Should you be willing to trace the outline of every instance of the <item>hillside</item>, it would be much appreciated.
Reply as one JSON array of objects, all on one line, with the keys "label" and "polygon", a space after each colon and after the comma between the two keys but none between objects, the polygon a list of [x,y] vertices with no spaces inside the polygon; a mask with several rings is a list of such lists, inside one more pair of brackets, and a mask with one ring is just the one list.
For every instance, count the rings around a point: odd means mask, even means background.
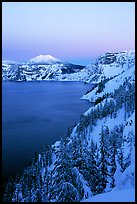
[{"label": "hillside", "polygon": [[135,200],[135,185],[134,181],[135,171],[135,164],[131,164],[123,173],[119,178],[118,182],[115,188],[109,192],[101,194],[95,195],[97,196],[90,197],[87,199],[82,200],[81,202],[128,202],[134,202]]},{"label": "hillside", "polygon": [[51,81],[49,80],[60,81],[79,81],[83,79],[80,79],[79,75],[83,75],[80,73],[84,73],[83,70],[85,66],[70,64],[72,63],[63,62],[60,60],[50,55],[40,55],[31,59],[26,63],[17,63],[15,62],[13,63],[7,60],[2,62],[2,80],[5,81],[19,81],[17,82],[26,81],[39,81],[46,80]]},{"label": "hillside", "polygon": [[35,57],[31,59],[26,63],[18,63],[10,61],[7,60],[2,62],[2,77],[3,81],[39,81],[43,80],[64,81],[83,81],[89,83],[98,83],[102,81],[104,81],[104,79],[109,79],[110,77],[114,77],[120,74],[130,67],[134,65],[135,61],[134,56],[135,58],[135,52],[133,51],[125,51],[121,52],[115,53],[108,52],[98,58],[94,61],[93,61],[91,65],[86,66],[76,65],[70,63],[64,62],[50,55],[40,55]]},{"label": "hillside", "polygon": [[[81,116],[78,124],[70,130],[68,132],[65,140],[58,141],[52,146],[45,145],[44,149],[40,152],[35,154],[31,165],[26,169],[24,171],[23,175],[16,181],[10,181],[7,185],[4,197],[4,201],[21,202],[19,201],[28,202],[93,202],[112,202],[117,201],[131,202],[135,201],[135,196],[134,192],[135,188],[135,105],[135,66],[134,51],[128,51],[130,52],[111,53],[107,53],[96,60],[89,66],[85,68],[87,75],[83,78],[85,82],[96,83],[95,87],[82,97],[82,99],[86,99],[95,104]],[[129,192],[131,196],[127,196]]]}]

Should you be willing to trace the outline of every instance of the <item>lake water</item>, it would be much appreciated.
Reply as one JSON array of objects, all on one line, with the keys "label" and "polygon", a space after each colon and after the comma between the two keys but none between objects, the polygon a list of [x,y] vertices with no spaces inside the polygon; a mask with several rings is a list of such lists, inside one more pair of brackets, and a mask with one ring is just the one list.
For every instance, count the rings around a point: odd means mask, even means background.
[{"label": "lake water", "polygon": [[86,111],[91,105],[88,101],[79,99],[87,90],[91,89],[93,85],[89,84],[84,84],[80,82],[3,82],[2,85],[2,169],[3,181],[11,176],[14,176],[18,170],[22,170],[32,159],[35,150],[40,150],[40,147],[45,144],[53,144],[62,137],[62,138],[66,136],[67,129],[79,121],[80,115]]}]

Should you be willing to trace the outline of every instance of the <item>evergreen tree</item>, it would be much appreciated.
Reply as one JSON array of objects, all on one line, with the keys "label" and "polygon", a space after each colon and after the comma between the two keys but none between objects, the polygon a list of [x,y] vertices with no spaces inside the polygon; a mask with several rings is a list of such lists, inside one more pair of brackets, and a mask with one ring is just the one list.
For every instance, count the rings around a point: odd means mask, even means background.
[{"label": "evergreen tree", "polygon": [[16,185],[12,177],[10,177],[6,185],[5,186],[3,194],[3,201],[6,202],[12,202],[12,200],[16,187]]},{"label": "evergreen tree", "polygon": [[107,146],[106,144],[107,142],[105,134],[103,127],[102,125],[102,130],[100,136],[100,155],[101,153],[100,162],[99,169],[101,173],[101,182],[100,186],[101,185],[100,187],[102,192],[104,192],[105,189],[108,182],[108,175],[109,175],[107,166],[108,164],[108,157]]},{"label": "evergreen tree", "polygon": [[58,158],[55,163],[55,167],[53,171],[53,182],[50,193],[51,201],[54,200],[58,202],[73,202],[80,201],[80,197],[78,189],[75,187],[79,184],[76,182],[77,176],[75,172],[71,163],[69,155],[67,153],[67,149],[64,145],[63,142],[61,142],[59,151]]},{"label": "evergreen tree", "polygon": [[110,100],[110,111],[109,109],[110,113],[111,118],[112,118],[115,108],[114,100]]},{"label": "evergreen tree", "polygon": [[46,166],[53,164],[52,163],[52,152],[51,145],[46,144],[46,151],[45,155],[46,159]]},{"label": "evergreen tree", "polygon": [[134,136],[133,131],[129,131],[126,142],[128,143],[129,152],[127,156],[124,161],[124,168],[127,168],[131,163],[132,157],[131,159],[132,156],[132,152],[134,155],[133,150],[134,152],[134,138],[135,140]]},{"label": "evergreen tree", "polygon": [[43,189],[43,194],[44,202],[50,202],[52,196],[51,195],[52,180],[52,172],[50,171],[46,171],[44,178],[44,182],[43,187],[44,191]]},{"label": "evergreen tree", "polygon": [[116,165],[116,148],[117,150],[116,141],[115,134],[112,132],[111,131],[110,138],[109,152],[109,156],[110,170],[110,177],[111,179],[110,184],[110,188],[114,188],[115,186],[115,182],[114,175],[116,171],[117,166]]},{"label": "evergreen tree", "polygon": [[95,145],[93,141],[94,140],[91,140],[91,144],[88,152],[87,153],[88,160],[87,161],[87,166],[88,174],[85,174],[85,172],[83,172],[84,174],[82,175],[85,175],[86,179],[88,182],[91,189],[92,194],[95,195],[101,192],[100,186],[101,182],[100,176],[101,177],[97,164],[96,150],[97,150]]},{"label": "evergreen tree", "polygon": [[124,148],[124,144],[123,144],[120,146],[122,147],[117,150],[118,160],[118,164],[119,162],[121,169],[122,174],[124,170],[125,170],[124,163],[124,150],[123,150]]},{"label": "evergreen tree", "polygon": [[19,183],[17,184],[16,185],[16,189],[14,195],[13,199],[12,197],[12,202],[21,202],[22,200],[22,187],[20,183]]}]

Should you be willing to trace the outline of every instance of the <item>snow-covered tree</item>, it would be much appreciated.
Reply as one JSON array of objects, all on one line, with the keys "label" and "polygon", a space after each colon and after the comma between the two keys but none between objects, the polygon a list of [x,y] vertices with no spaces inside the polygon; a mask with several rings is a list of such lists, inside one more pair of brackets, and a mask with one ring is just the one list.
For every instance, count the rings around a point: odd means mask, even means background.
[{"label": "snow-covered tree", "polygon": [[107,142],[105,132],[103,128],[103,127],[102,125],[102,130],[100,136],[100,153],[101,157],[100,158],[100,162],[99,169],[101,173],[101,182],[100,187],[102,191],[103,193],[105,189],[108,182],[108,175],[109,177],[108,168],[108,155],[107,146]]},{"label": "snow-covered tree", "polygon": [[110,166],[109,169],[111,170],[109,170],[111,182],[110,180],[110,188],[114,188],[115,186],[115,182],[114,175],[116,171],[117,166],[116,165],[116,155],[117,147],[116,143],[117,139],[115,136],[114,132],[111,132],[110,134],[109,141],[110,139],[109,144],[109,162]]},{"label": "snow-covered tree", "polygon": [[50,193],[51,201],[53,200],[59,202],[73,202],[80,201],[79,189],[76,188],[77,185],[80,185],[76,182],[77,176],[74,171],[73,168],[72,163],[71,163],[69,155],[67,153],[67,147],[66,149],[63,142],[61,142],[58,156],[58,160],[55,162],[55,166],[53,170],[53,181]]},{"label": "snow-covered tree", "polygon": [[16,188],[16,184],[12,177],[10,177],[6,185],[5,186],[3,194],[3,202],[12,202],[12,199]]}]

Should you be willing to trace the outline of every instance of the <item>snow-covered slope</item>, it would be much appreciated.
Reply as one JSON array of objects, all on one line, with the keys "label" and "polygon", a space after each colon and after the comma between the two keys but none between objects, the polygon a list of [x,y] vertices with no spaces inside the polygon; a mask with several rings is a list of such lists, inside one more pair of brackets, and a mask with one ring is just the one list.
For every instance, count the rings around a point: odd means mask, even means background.
[{"label": "snow-covered slope", "polygon": [[135,202],[135,163],[131,165],[121,174],[122,175],[118,178],[118,182],[115,188],[109,192],[101,194],[95,195],[97,196],[89,197],[88,199],[84,199],[80,202]]},{"label": "snow-covered slope", "polygon": [[87,76],[85,72],[83,70],[85,66],[71,64],[71,63],[62,62],[59,60],[49,55],[41,55],[31,59],[28,63],[20,64],[22,63],[15,64],[17,63],[11,64],[3,62],[2,67],[2,77],[3,81],[38,81],[45,80],[64,81],[79,81],[83,80],[83,76]]},{"label": "snow-covered slope", "polygon": [[[135,53],[130,51],[129,53],[127,52],[122,52],[122,54],[117,53],[117,61],[116,61],[109,65],[103,64],[102,66],[101,62],[97,68],[102,70],[97,80],[93,80],[95,74],[94,73],[92,77],[92,82],[98,82],[99,84],[99,86],[98,86],[87,94],[81,97],[83,98],[80,99],[86,99],[90,101],[94,102],[99,98],[103,97],[105,94],[109,94],[115,91],[113,90],[116,89],[124,82],[125,78],[128,78],[129,81],[134,81],[135,66],[135,62],[134,57],[135,57]],[[122,56],[124,60],[124,61],[121,60]]]},{"label": "snow-covered slope", "polygon": [[87,94],[82,96],[81,99],[86,99],[90,101],[94,102],[99,98],[104,96],[102,95],[108,94],[106,93],[110,94],[115,91],[113,90],[116,89],[120,86],[120,84],[124,82],[124,79],[128,76],[130,78],[129,81],[133,81],[135,80],[134,77],[135,67],[133,66],[132,65],[131,69],[129,69],[125,71],[124,71],[115,77],[112,80],[108,80],[108,82],[104,83],[104,87],[102,91],[100,92],[98,91],[99,87],[98,86],[92,91]]},{"label": "snow-covered slope", "polygon": [[128,51],[118,52],[114,53],[110,52],[108,52],[103,55],[102,55],[95,60],[92,64],[87,66],[87,70],[88,69],[90,73],[91,71],[91,77],[88,79],[87,77],[87,81],[94,82],[98,83],[105,78],[107,79],[111,77],[111,78],[116,76],[124,72],[135,64],[135,51],[131,50]]},{"label": "snow-covered slope", "polygon": [[[73,130],[68,144],[71,145],[73,136],[75,138],[77,134],[84,134],[87,141],[86,144],[89,148],[92,141],[99,147],[100,145],[100,138],[102,133],[102,129],[106,129],[110,138],[115,136],[118,143],[118,133],[116,133],[121,131],[118,127],[122,128],[123,141],[122,145],[120,149],[121,153],[116,153],[120,156],[116,156],[116,169],[114,175],[113,174],[115,188],[112,189],[110,186],[111,179],[108,179],[108,182],[106,186],[105,193],[94,196],[91,196],[87,199],[83,198],[82,202],[123,202],[135,202],[135,186],[134,182],[135,178],[135,164],[134,166],[135,158],[135,115],[134,106],[135,100],[134,96],[135,92],[134,88],[135,86],[135,55],[134,51],[118,53],[114,54],[111,60],[106,61],[106,55],[98,59],[97,60],[98,65],[92,73],[93,74],[90,78],[91,82],[97,82],[99,84],[81,98],[86,99],[91,102],[95,102],[94,106],[84,113],[80,121],[77,125]],[[119,159],[122,152],[123,161],[125,166],[121,167],[124,165],[119,163]],[[127,113],[129,104],[132,108],[132,113]],[[111,114],[111,107],[113,110],[113,114]],[[131,100],[131,94],[134,97]],[[93,63],[89,68],[93,67]],[[116,107],[116,112],[113,108]],[[105,134],[104,130],[102,134]],[[126,194],[126,196],[122,195]]]},{"label": "snow-covered slope", "polygon": [[20,64],[22,63],[15,64],[14,62],[14,68],[16,65],[16,74],[14,71],[12,74],[12,66],[9,67],[9,63],[7,63],[3,62],[2,71],[3,69],[2,76],[3,80],[20,81],[30,81],[43,80],[66,81],[81,81],[89,83],[98,83],[104,80],[108,80],[111,76],[111,78],[118,76],[118,75],[123,73],[128,69],[134,65],[135,61],[134,59],[135,55],[135,51],[127,51],[129,52],[124,51],[126,52],[110,53],[110,52],[103,55],[98,58],[89,65],[87,67],[78,65],[74,65],[69,63],[63,62],[60,60],[50,55],[40,55],[28,61],[28,63]]},{"label": "snow-covered slope", "polygon": [[10,60],[3,60],[2,63],[2,65],[9,65],[14,64],[18,64],[18,62]]},{"label": "snow-covered slope", "polygon": [[[121,168],[123,164],[118,163],[118,157],[116,155],[116,170],[113,177],[115,181],[115,188],[111,189],[109,185],[109,179],[104,193],[94,196],[90,196],[86,199],[82,199],[82,202],[135,202],[135,115],[134,106],[135,100],[134,96],[135,92],[135,69],[134,52],[122,52],[122,55],[117,54],[117,58],[113,57],[111,62],[114,66],[104,65],[104,58],[101,58],[101,62],[98,67],[101,69],[100,76],[95,79],[96,83],[98,81],[99,83],[94,89],[90,91],[81,98],[86,99],[96,104],[83,114],[87,119],[82,123],[86,124],[90,117],[95,113],[97,114],[105,105],[109,112],[114,103],[116,107],[119,106],[116,115],[107,114],[97,120],[94,126],[90,124],[86,126],[86,133],[88,140],[88,144],[90,144],[92,139],[99,147],[100,143],[100,136],[102,133],[102,128],[108,128],[109,134],[114,136],[118,130],[117,127],[122,127],[123,143],[120,149],[123,158],[123,162],[125,162],[125,166],[123,170]],[[79,123],[72,133],[72,138],[76,134]],[[132,107],[132,112],[127,115],[128,106]],[[133,86],[133,93],[131,93],[127,88]],[[118,58],[122,66],[116,66],[117,63]],[[129,100],[132,94],[134,99]],[[112,104],[110,106],[106,104]],[[117,140],[118,143],[118,137]]]},{"label": "snow-covered slope", "polygon": [[[45,202],[103,202],[135,202],[135,59],[134,61],[135,51],[129,51],[131,52],[111,53],[107,53],[99,58],[90,66],[67,76],[66,80],[72,75],[70,79],[74,79],[76,74],[77,79],[81,79],[86,82],[97,83],[89,92],[81,97],[95,103],[80,117],[79,123],[70,131],[69,131],[65,140],[58,141],[47,150],[46,153],[41,153],[34,159],[35,163],[26,170],[19,181],[15,186],[12,197],[12,201],[34,202],[38,201]],[[53,73],[54,79],[61,79],[61,74],[56,78]],[[31,184],[27,181],[32,177]],[[23,190],[25,189],[30,189],[27,191]]]},{"label": "snow-covered slope", "polygon": [[101,194],[91,197],[89,197],[88,199],[84,199],[80,202],[85,202],[83,203],[88,202],[110,202],[108,203],[113,202],[135,202],[135,189],[133,188],[131,189],[125,189],[118,191],[113,191],[106,193]]},{"label": "snow-covered slope", "polygon": [[28,63],[33,64],[55,64],[60,62],[62,61],[50,55],[40,55],[38,56],[37,56],[29,60]]}]

